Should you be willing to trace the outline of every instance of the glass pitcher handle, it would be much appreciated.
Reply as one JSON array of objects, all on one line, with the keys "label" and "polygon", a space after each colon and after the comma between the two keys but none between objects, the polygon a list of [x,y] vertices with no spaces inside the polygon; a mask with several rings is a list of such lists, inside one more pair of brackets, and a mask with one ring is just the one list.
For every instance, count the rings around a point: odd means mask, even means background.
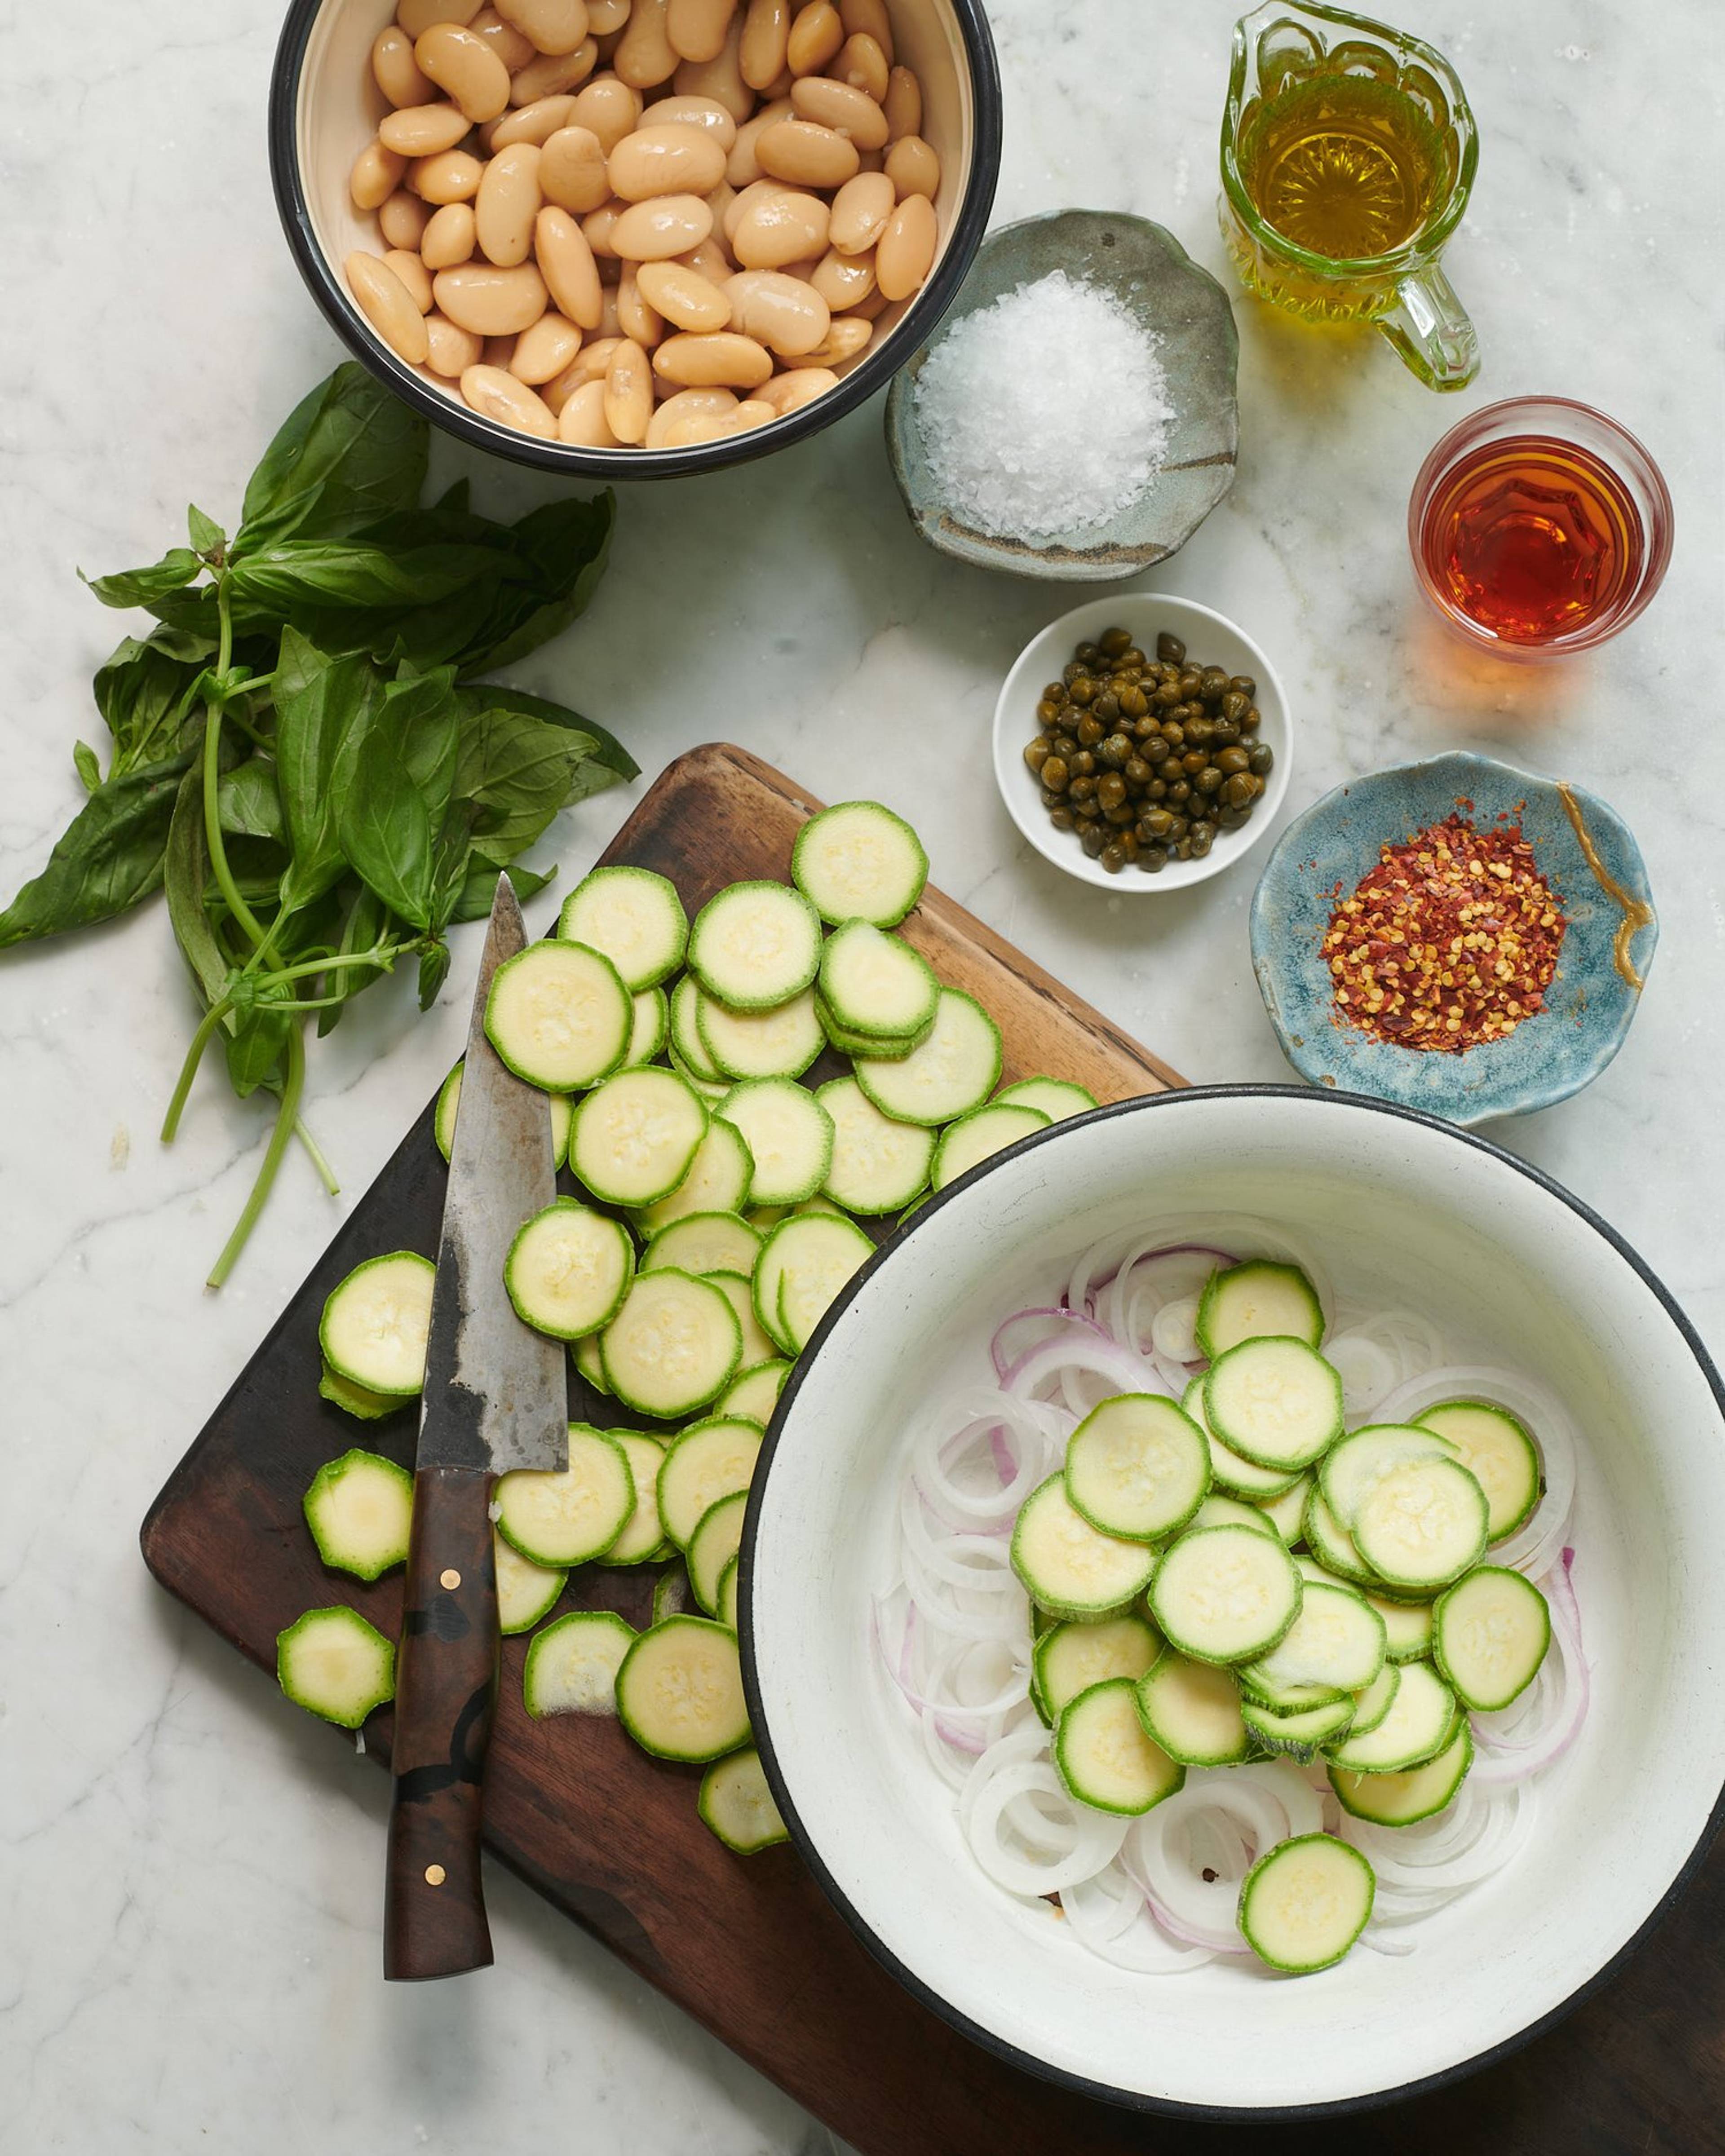
[{"label": "glass pitcher handle", "polygon": [[1414,374],[1430,388],[1443,392],[1464,388],[1476,377],[1481,363],[1476,331],[1442,270],[1435,263],[1404,279],[1396,289],[1396,305],[1377,321],[1377,326]]}]

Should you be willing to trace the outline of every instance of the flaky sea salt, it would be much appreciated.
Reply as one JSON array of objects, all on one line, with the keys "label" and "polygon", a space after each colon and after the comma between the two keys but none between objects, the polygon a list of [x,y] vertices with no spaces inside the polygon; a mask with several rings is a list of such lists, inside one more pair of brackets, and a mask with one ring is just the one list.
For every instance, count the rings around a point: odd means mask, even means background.
[{"label": "flaky sea salt", "polygon": [[929,355],[914,392],[920,429],[935,481],[945,504],[961,522],[992,535],[1036,542],[1104,522],[1137,496],[1163,465],[1172,409],[1153,334],[1148,336],[1119,300],[1096,286],[1060,270],[1016,289],[957,322]]}]

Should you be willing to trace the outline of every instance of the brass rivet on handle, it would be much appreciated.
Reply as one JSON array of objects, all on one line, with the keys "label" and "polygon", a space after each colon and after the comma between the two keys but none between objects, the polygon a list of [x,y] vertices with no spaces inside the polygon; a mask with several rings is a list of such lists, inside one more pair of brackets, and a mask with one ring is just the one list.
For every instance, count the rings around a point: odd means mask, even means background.
[{"label": "brass rivet on handle", "polygon": [[444,1867],[439,1864],[433,1863],[427,1867],[424,1876],[427,1883],[434,1887],[441,1886],[445,1881],[446,1875]]},{"label": "brass rivet on handle", "polygon": [[440,1573],[440,1585],[446,1589],[454,1590],[461,1585],[461,1574],[454,1568],[447,1568]]}]

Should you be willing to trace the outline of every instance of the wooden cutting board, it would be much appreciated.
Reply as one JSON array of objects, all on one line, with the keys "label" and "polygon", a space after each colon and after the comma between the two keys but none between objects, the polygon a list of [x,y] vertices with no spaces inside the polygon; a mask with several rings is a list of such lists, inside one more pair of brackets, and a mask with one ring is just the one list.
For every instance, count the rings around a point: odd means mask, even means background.
[{"label": "wooden cutting board", "polygon": [[[609,1719],[531,1720],[521,1706],[522,1638],[504,1641],[502,1692],[487,1781],[487,1848],[866,2156],[1111,2156],[1127,2150],[1199,2151],[1233,2145],[1240,2128],[1132,2115],[1053,2088],[958,2035],[898,1986],[858,1943],[788,1845],[740,1861],[709,1835],[695,1814],[695,1772],[648,1759]],[[317,1320],[326,1293],[363,1256],[398,1247],[434,1255],[445,1182],[426,1108],[175,1471],[143,1523],[142,1553],[156,1578],[274,1679],[275,1634],[307,1608],[346,1599],[393,1637],[399,1620],[399,1577],[367,1585],[322,1570],[303,1524],[300,1499],[319,1465],[359,1442],[411,1465],[417,1421],[409,1412],[362,1426],[317,1397]],[[1725,1856],[1717,1856],[1647,1953],[1560,2029],[1479,2076],[1385,2112],[1274,2129],[1279,2151],[1378,2151],[1389,2136],[1406,2156],[1472,2151],[1664,2152],[1688,2156],[1724,2148]],[[947,982],[973,992],[1001,1024],[1007,1081],[1038,1072],[1077,1081],[1106,1102],[1181,1085],[1177,1075],[932,886],[904,931]],[[655,868],[675,881],[691,912],[726,882],[786,874],[795,828],[822,804],[740,748],[711,744],[686,754],[662,774],[603,858]],[[575,1573],[561,1607],[610,1606],[644,1624],[649,1573]],[[392,1721],[386,1709],[367,1726],[367,1755],[387,1764]]]}]

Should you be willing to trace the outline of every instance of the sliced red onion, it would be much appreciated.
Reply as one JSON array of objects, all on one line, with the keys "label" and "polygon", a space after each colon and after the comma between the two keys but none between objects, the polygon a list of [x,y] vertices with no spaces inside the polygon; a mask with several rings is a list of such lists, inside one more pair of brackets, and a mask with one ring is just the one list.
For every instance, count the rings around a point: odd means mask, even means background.
[{"label": "sliced red onion", "polygon": [[1078,1339],[1062,1338],[1048,1341],[1028,1351],[1006,1373],[1002,1384],[1009,1394],[1023,1399],[1052,1377],[1078,1370],[1102,1377],[1122,1391],[1141,1392],[1162,1389],[1155,1372],[1147,1362],[1099,1332],[1092,1337]]},{"label": "sliced red onion", "polygon": [[1063,1305],[1028,1307],[1016,1312],[1002,1322],[991,1338],[989,1353],[997,1375],[1004,1385],[1013,1366],[1035,1342],[1019,1342],[1008,1338],[1014,1329],[1035,1325],[1045,1337],[1060,1337],[1067,1328],[1082,1328],[1098,1334],[1101,1328],[1089,1317]]}]

